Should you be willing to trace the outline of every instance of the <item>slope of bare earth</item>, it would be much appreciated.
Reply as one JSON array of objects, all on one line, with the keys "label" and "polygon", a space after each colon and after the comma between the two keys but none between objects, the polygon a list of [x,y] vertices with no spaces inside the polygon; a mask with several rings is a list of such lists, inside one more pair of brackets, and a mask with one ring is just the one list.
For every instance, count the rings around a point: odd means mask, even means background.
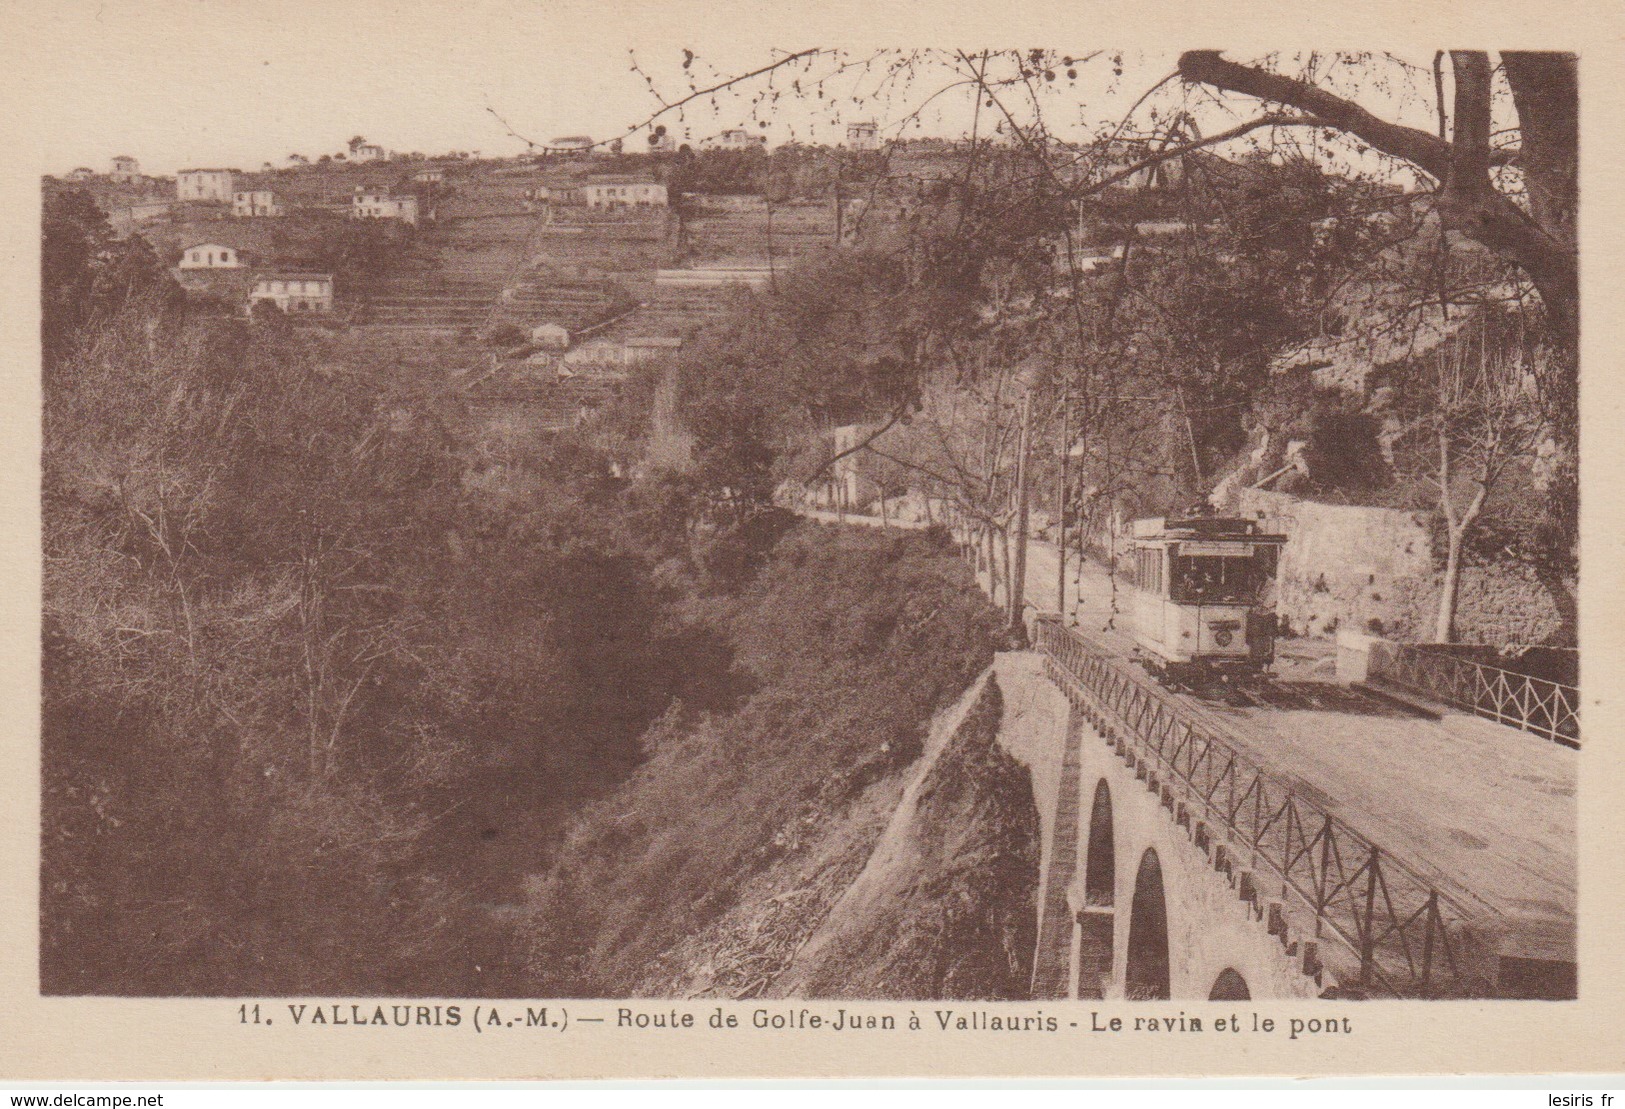
[{"label": "slope of bare earth", "polygon": [[779,862],[749,880],[730,911],[662,954],[631,992],[639,997],[821,997],[851,999],[1015,999],[1027,997],[1035,938],[1040,833],[1030,774],[1004,747],[1025,748],[1034,756],[1056,722],[1035,708],[1031,690],[1018,688],[1008,706],[995,672],[1009,672],[1019,688],[1043,676],[992,667],[933,719],[920,756],[911,764],[872,783],[843,809],[829,813],[807,812],[781,835]]},{"label": "slope of bare earth", "polygon": [[1039,850],[1038,818],[1028,774],[999,744],[1005,704],[997,678],[989,672],[956,708],[963,716],[935,757],[929,747],[862,871],[768,991],[775,996],[801,997],[920,999],[1015,999],[1027,996],[1034,939],[1034,906]]},{"label": "slope of bare earth", "polygon": [[[691,936],[663,961],[668,974],[647,983],[653,995],[744,997],[800,995],[793,969],[808,962],[808,952],[827,939],[829,915],[856,900],[871,910],[877,875],[897,872],[896,857],[905,843],[922,785],[983,698],[989,678],[985,673],[956,701],[935,716],[916,762],[871,784],[845,811],[829,819],[807,813],[787,836],[788,853],[779,864],[752,881],[735,908],[713,926]],[[840,996],[872,996],[854,990]]]}]

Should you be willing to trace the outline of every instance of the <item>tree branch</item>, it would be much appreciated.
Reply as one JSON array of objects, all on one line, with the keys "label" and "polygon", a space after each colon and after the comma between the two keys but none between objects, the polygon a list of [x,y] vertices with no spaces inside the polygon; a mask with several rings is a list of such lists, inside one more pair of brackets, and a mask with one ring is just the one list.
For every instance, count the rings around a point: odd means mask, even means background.
[{"label": "tree branch", "polygon": [[[732,77],[706,88],[697,90],[675,101],[667,102],[662,99],[662,107],[638,123],[628,128],[626,133],[633,133],[667,114],[691,102],[773,71],[800,60],[820,55],[829,51],[825,48],[809,48],[783,57],[749,72]],[[505,129],[508,135],[525,143],[530,147],[546,148],[546,144],[535,141],[519,133],[488,104],[486,109]],[[613,138],[601,140],[592,144],[594,148],[607,145],[623,136],[618,135]]]},{"label": "tree branch", "polygon": [[1450,163],[1449,143],[1427,132],[1382,120],[1351,101],[1307,82],[1223,59],[1220,51],[1202,50],[1182,53],[1178,67],[1180,76],[1188,83],[1198,83],[1288,106],[1313,114],[1327,125],[1352,133],[1383,152],[1410,162],[1442,181],[1448,176]]}]

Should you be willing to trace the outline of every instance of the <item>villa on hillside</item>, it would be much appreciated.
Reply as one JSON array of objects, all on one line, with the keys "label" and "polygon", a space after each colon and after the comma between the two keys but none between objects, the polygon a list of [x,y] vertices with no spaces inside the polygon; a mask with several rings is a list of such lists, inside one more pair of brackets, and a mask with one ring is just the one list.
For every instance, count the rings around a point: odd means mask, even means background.
[{"label": "villa on hillside", "polygon": [[683,340],[673,337],[635,337],[623,339],[601,337],[588,340],[567,352],[559,360],[564,375],[583,372],[618,373],[680,348]]},{"label": "villa on hillside", "polygon": [[237,248],[214,242],[204,242],[184,248],[178,268],[182,270],[239,269],[245,264],[240,252]]},{"label": "villa on hillside", "polygon": [[350,155],[349,160],[354,163],[368,163],[376,161],[389,161],[391,157],[390,152],[378,144],[364,143],[357,146]]},{"label": "villa on hillside", "polygon": [[748,131],[742,128],[723,130],[718,139],[718,144],[722,149],[739,150],[764,149],[767,143],[766,136]]},{"label": "villa on hillside", "polygon": [[589,136],[577,135],[553,138],[541,152],[545,155],[556,155],[574,158],[584,158],[590,156],[594,146],[593,140]]},{"label": "villa on hillside", "polygon": [[333,275],[324,273],[298,273],[276,272],[256,275],[252,290],[249,295],[249,309],[261,303],[270,303],[287,313],[330,312],[334,304]]},{"label": "villa on hillside", "polygon": [[419,217],[417,196],[407,194],[394,194],[389,186],[357,186],[352,198],[351,219],[397,219],[415,226]]},{"label": "villa on hillside", "polygon": [[566,191],[565,202],[590,208],[641,207],[666,207],[668,203],[667,189],[664,184],[637,177],[601,177],[585,181]]},{"label": "villa on hillside", "polygon": [[114,182],[128,183],[138,180],[141,176],[138,161],[133,157],[126,155],[118,155],[111,158],[111,168],[109,176]]},{"label": "villa on hillside", "polygon": [[282,206],[277,203],[275,195],[272,190],[258,189],[235,191],[233,199],[233,216],[241,218],[268,217],[281,217],[284,213]]},{"label": "villa on hillside", "polygon": [[532,342],[546,349],[561,351],[568,349],[570,341],[570,332],[562,325],[552,322],[545,322],[532,328],[530,336]]},{"label": "villa on hillside", "polygon": [[185,201],[232,203],[234,190],[234,175],[231,169],[194,169],[181,169],[176,176],[177,199]]},{"label": "villa on hillside", "polygon": [[846,145],[853,150],[877,150],[881,145],[877,123],[872,121],[849,123],[846,128]]}]

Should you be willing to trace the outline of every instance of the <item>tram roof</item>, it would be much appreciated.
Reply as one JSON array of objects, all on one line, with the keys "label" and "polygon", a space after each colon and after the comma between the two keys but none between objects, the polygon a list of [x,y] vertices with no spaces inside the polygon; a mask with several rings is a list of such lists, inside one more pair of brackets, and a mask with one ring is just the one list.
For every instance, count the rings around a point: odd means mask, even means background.
[{"label": "tram roof", "polygon": [[1133,521],[1132,536],[1138,540],[1243,540],[1256,543],[1277,544],[1286,542],[1286,535],[1264,533],[1258,520],[1242,517],[1196,516],[1175,518],[1156,517]]}]

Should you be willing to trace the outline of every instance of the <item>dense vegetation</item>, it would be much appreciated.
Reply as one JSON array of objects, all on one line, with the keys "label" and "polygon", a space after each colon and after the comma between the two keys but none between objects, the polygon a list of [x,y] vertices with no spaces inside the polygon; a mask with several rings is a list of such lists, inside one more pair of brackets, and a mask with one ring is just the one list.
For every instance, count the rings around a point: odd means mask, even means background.
[{"label": "dense vegetation", "polygon": [[320,334],[293,330],[275,313],[251,321],[188,309],[141,240],[113,241],[95,208],[70,194],[48,211],[45,225],[43,985],[50,992],[472,991],[483,951],[479,844],[556,814],[618,780],[640,759],[639,735],[677,693],[701,706],[723,696],[711,633],[681,620],[674,603],[703,578],[708,549],[692,539],[682,483],[629,487],[594,450],[569,441],[542,447],[524,481],[486,492],[427,381],[380,375]]},{"label": "dense vegetation", "polygon": [[[794,531],[789,516],[729,503],[681,475],[630,477],[585,436],[559,436],[498,460],[469,446],[429,363],[388,365],[320,330],[297,329],[274,311],[247,319],[184,299],[141,239],[115,240],[88,199],[66,192],[45,213],[45,297],[42,987],[53,994],[526,993],[579,981],[606,982],[727,902],[728,891],[772,850],[776,821],[816,801],[837,810],[855,789],[912,758],[931,711],[956,695],[988,660],[987,610],[942,536],[827,536]],[[604,962],[530,960],[504,923],[583,805],[600,815],[636,797],[648,836],[581,823],[559,872],[578,895],[555,905],[575,925],[543,928]],[[596,947],[613,928],[590,914],[620,900],[616,929],[638,921],[639,937]]]},{"label": "dense vegetation", "polygon": [[577,820],[535,907],[533,968],[544,994],[567,996],[627,996],[646,992],[666,953],[732,909],[753,877],[789,854],[816,824],[836,819],[865,788],[915,760],[931,713],[954,699],[991,660],[992,612],[942,533],[898,534],[807,525],[781,538],[753,580],[736,594],[710,596],[697,604],[705,623],[727,637],[744,690],[731,712],[678,705],[644,738],[647,759],[627,781]]}]

